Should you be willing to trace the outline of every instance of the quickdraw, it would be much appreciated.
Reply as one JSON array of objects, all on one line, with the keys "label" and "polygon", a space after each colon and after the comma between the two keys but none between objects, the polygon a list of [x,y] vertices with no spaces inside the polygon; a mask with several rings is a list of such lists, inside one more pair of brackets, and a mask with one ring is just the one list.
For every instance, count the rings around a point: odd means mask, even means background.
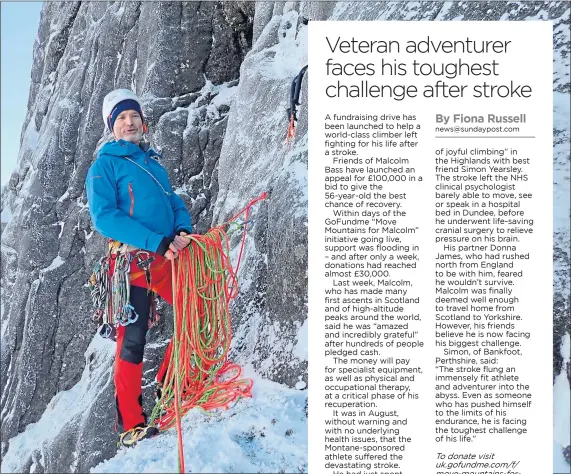
[{"label": "quickdraw", "polygon": [[115,319],[115,322],[123,326],[136,322],[139,316],[136,312],[134,308],[130,303],[130,279],[129,275],[132,256],[128,253],[124,254],[119,253],[115,255],[115,266],[112,278],[112,292],[111,303],[112,313]]},{"label": "quickdraw", "polygon": [[[131,262],[136,259],[138,268],[145,271],[148,292],[151,292],[152,279],[150,269],[151,263],[156,259],[149,252],[142,250],[127,252],[120,242],[110,240],[106,255],[100,259],[94,268],[88,283],[94,308],[92,320],[99,328],[98,332],[101,337],[116,340],[117,327],[120,325],[124,326],[136,322],[139,316],[130,302],[130,274]],[[149,318],[149,329],[156,325],[160,319],[156,309],[156,299],[153,293],[151,300],[151,306]]]},{"label": "quickdraw", "polygon": [[94,268],[88,284],[93,304],[95,311],[91,319],[98,325],[109,322],[107,319],[107,309],[106,305],[109,287],[109,263],[106,256],[101,258]]}]

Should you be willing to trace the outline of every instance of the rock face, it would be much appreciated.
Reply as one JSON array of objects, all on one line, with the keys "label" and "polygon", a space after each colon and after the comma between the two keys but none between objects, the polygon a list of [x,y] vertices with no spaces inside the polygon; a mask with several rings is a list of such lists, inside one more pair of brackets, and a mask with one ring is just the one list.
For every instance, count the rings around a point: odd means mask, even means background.
[{"label": "rock face", "polygon": [[[554,20],[555,55],[561,67],[554,73],[554,91],[569,96],[568,41],[569,9],[565,2],[544,3],[430,2],[401,3],[296,2],[45,2],[36,41],[27,117],[22,131],[19,164],[2,196],[2,239],[1,426],[2,455],[15,451],[19,457],[18,472],[84,472],[115,453],[113,390],[111,370],[113,346],[99,347],[90,321],[91,304],[85,283],[104,248],[104,239],[93,230],[84,193],[84,179],[97,149],[105,140],[100,110],[104,94],[118,87],[130,88],[142,97],[153,146],[164,155],[163,163],[191,212],[196,232],[202,233],[241,210],[250,200],[267,191],[269,198],[253,207],[239,275],[241,292],[232,309],[234,333],[231,359],[252,363],[259,373],[275,381],[302,388],[307,385],[307,108],[303,105],[309,73],[304,80],[296,138],[285,144],[289,90],[292,79],[307,62],[307,29],[303,17],[313,20],[521,20],[530,18]],[[65,428],[33,448],[22,447],[15,437],[29,425],[47,416],[51,402],[72,393],[82,410],[71,410]],[[144,360],[155,369],[173,321],[168,306],[163,304],[161,324],[153,334]],[[554,316],[560,341],[569,309],[568,274],[562,269],[555,284],[560,295]],[[557,131],[554,158],[559,175],[569,173],[568,128]],[[556,229],[556,259],[561,268],[568,262],[569,228]],[[234,260],[240,250],[239,232],[230,241]],[[145,386],[151,383],[154,373],[145,374]],[[150,400],[150,387],[144,391],[144,400]]]}]

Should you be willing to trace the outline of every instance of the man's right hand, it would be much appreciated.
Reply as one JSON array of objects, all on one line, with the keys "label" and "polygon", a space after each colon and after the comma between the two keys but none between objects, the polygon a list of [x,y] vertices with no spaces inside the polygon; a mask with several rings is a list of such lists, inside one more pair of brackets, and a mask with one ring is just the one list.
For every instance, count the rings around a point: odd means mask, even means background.
[{"label": "man's right hand", "polygon": [[174,241],[173,242],[177,249],[180,251],[187,247],[190,243],[190,239],[186,237],[184,237],[188,235],[186,232],[182,231],[179,234],[174,237]]}]

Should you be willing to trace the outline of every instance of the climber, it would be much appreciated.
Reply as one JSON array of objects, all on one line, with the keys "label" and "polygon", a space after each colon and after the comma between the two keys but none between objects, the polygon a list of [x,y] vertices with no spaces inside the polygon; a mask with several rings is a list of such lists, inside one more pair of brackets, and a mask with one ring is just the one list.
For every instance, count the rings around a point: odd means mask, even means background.
[{"label": "climber", "polygon": [[[119,269],[112,278],[121,273],[127,280],[129,290],[123,295],[113,294],[113,298],[124,298],[125,307],[130,312],[127,319],[118,324],[116,335],[117,344],[114,367],[116,418],[120,431],[119,445],[130,446],[140,440],[159,434],[156,427],[147,425],[147,418],[142,406],[142,365],[146,336],[153,314],[155,293],[172,305],[171,266],[178,255],[191,241],[183,236],[192,234],[191,217],[183,201],[172,189],[166,169],[159,162],[160,157],[142,138],[147,129],[140,100],[131,90],[118,89],[108,93],[103,102],[102,113],[106,128],[112,133],[114,139],[103,145],[87,174],[86,187],[92,221],[96,230],[110,240],[110,275],[114,272],[116,262]],[[165,377],[170,355],[170,344],[157,375],[158,385]],[[118,262],[127,262],[123,268]]]},{"label": "climber", "polygon": [[299,101],[301,89],[303,78],[308,68],[308,65],[305,65],[300,71],[293,81],[290,87],[290,106],[287,110],[287,114],[289,122],[287,134],[287,141],[291,140],[295,135],[295,124],[298,120],[297,115],[297,106],[301,105]]}]

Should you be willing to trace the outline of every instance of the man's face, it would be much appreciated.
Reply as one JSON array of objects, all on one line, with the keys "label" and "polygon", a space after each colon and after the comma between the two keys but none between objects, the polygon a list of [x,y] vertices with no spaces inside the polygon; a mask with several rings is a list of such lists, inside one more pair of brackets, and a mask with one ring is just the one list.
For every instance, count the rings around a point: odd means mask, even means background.
[{"label": "man's face", "polygon": [[143,125],[141,117],[137,111],[133,110],[125,110],[118,115],[113,126],[113,134],[116,140],[122,139],[126,141],[131,142],[138,145],[142,139],[143,131]]}]

